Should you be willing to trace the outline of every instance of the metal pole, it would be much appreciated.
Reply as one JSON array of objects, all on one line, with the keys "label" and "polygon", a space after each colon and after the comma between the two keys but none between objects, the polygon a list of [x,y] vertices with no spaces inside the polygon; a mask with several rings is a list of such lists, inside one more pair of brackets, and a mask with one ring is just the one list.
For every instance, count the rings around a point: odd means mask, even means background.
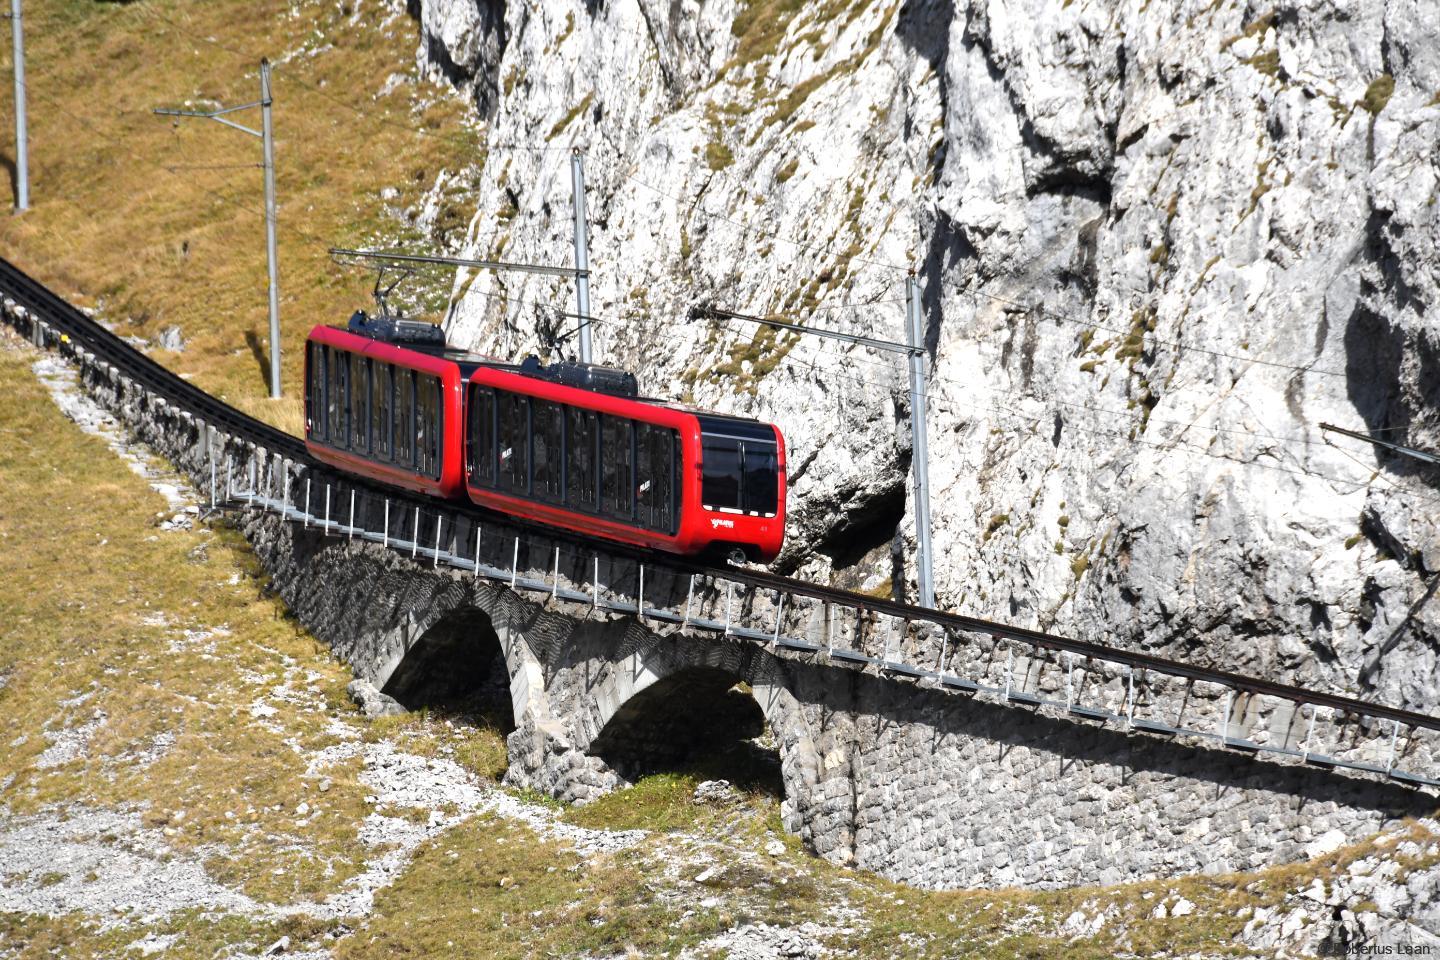
[{"label": "metal pole", "polygon": [[[928,471],[928,444],[926,430],[927,411],[925,366],[927,356],[922,352],[912,352],[909,357],[911,392],[912,463],[914,468],[915,517],[917,550],[917,582],[919,606],[933,609],[935,605],[933,588]],[[907,338],[909,347],[922,348],[924,342],[919,287],[912,269],[907,281]]]},{"label": "metal pole", "polygon": [[572,154],[572,180],[574,215],[574,236],[580,361],[586,363],[592,362],[588,265],[588,231],[585,206],[583,160],[580,150],[576,148]]},{"label": "metal pole", "polygon": [[272,123],[272,100],[270,86],[270,66],[267,59],[262,59],[260,67],[262,122],[263,137],[266,235],[269,278],[270,368],[271,396],[275,400],[281,397],[280,334],[277,238],[277,219],[274,174],[274,153]]},{"label": "metal pole", "polygon": [[29,208],[28,172],[28,139],[27,132],[23,29],[21,7],[21,0],[12,0],[11,7],[14,71],[16,142],[16,211],[23,211]]}]

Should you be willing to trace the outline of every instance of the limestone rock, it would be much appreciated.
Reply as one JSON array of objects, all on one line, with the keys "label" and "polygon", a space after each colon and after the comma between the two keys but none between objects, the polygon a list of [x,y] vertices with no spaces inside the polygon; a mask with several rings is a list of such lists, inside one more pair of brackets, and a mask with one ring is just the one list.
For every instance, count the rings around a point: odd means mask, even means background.
[{"label": "limestone rock", "polygon": [[[1320,431],[1323,420],[1432,449],[1440,445],[1440,276],[1435,270],[1440,13],[1425,3],[1134,4],[996,0],[856,4],[841,18],[798,4],[755,27],[735,0],[588,4],[579,9],[484,0],[415,0],[421,61],[478,99],[490,158],[470,203],[469,255],[546,263],[569,256],[569,147],[585,149],[597,359],[636,371],[644,392],[780,423],[789,443],[791,526],[781,568],[818,580],[866,586],[896,576],[901,594],[915,596],[906,371],[891,356],[829,341],[688,319],[700,300],[900,340],[904,268],[918,267],[929,359],[930,465],[937,601],[943,607],[1428,710],[1440,702],[1440,604],[1420,604],[1440,568],[1436,475],[1423,464]],[[573,290],[552,278],[461,274],[446,329],[455,344],[504,357],[557,352],[554,312],[572,309]]]},{"label": "limestone rock", "polygon": [[402,715],[407,712],[400,703],[376,689],[368,680],[357,678],[349,683],[346,689],[347,693],[366,717],[372,719],[380,717]]}]

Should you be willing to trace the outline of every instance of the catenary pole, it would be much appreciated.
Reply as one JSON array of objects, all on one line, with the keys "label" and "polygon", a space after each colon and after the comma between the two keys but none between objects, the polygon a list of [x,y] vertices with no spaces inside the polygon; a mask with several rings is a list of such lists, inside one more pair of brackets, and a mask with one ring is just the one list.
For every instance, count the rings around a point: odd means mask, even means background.
[{"label": "catenary pole", "polygon": [[272,117],[272,99],[270,81],[270,65],[267,59],[262,59],[260,66],[263,153],[267,255],[269,283],[270,367],[271,398],[281,398],[281,379],[277,226],[274,153]]},{"label": "catenary pole", "polygon": [[12,0],[11,11],[14,69],[16,140],[16,211],[23,211],[29,208],[28,168],[28,148],[24,48],[21,0]]},{"label": "catenary pole", "polygon": [[572,180],[574,215],[575,266],[580,360],[585,363],[592,362],[589,285],[588,274],[588,231],[585,206],[583,156],[577,147],[572,154]]},{"label": "catenary pole", "polygon": [[907,279],[907,341],[912,350],[910,354],[912,461],[914,474],[916,541],[917,545],[917,574],[918,604],[926,608],[934,608],[933,575],[929,503],[926,376],[925,371],[927,357],[923,349],[923,325],[918,282],[912,269]]},{"label": "catenary pole", "polygon": [[[206,112],[165,108],[154,109],[154,114],[162,116],[209,119],[262,140],[268,273],[269,277],[270,379],[271,398],[281,398],[279,304],[276,195],[274,176],[274,155],[269,59],[262,59],[260,65],[260,101]],[[229,119],[229,115],[260,106],[262,114],[261,130],[256,130]]]}]

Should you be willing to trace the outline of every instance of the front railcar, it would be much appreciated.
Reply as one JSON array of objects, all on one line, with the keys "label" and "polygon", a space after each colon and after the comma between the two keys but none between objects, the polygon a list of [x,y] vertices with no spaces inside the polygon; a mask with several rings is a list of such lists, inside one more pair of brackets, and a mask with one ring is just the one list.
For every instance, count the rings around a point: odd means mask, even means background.
[{"label": "front railcar", "polygon": [[696,429],[692,416],[637,397],[633,376],[588,364],[559,363],[546,368],[530,357],[520,365],[481,363],[470,371],[466,395],[466,477],[468,497],[481,506],[571,531],[640,547],[676,553],[688,553],[680,536],[680,518],[685,500],[682,438]]}]

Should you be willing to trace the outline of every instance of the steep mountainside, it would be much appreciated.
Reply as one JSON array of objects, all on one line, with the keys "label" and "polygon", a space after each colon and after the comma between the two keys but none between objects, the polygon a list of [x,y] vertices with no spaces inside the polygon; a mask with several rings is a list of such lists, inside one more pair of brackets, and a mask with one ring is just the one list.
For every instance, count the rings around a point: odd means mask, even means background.
[{"label": "steep mountainside", "polygon": [[[1440,445],[1440,348],[1436,140],[1440,125],[1440,13],[1420,0],[1122,3],[1095,0],[620,2],[522,4],[498,0],[413,0],[422,66],[468,89],[490,125],[466,248],[473,255],[550,263],[570,261],[570,149],[585,151],[599,360],[635,369],[645,390],[777,421],[788,435],[794,489],[786,567],[868,589],[915,592],[906,379],[893,357],[817,339],[687,319],[696,301],[901,339],[906,268],[918,270],[932,370],[930,423],[937,595],[942,606],[1431,709],[1439,705],[1440,470],[1319,430],[1326,421],[1431,450]],[[547,350],[574,319],[572,289],[542,277],[459,276],[447,324],[453,339],[504,355]]]}]

